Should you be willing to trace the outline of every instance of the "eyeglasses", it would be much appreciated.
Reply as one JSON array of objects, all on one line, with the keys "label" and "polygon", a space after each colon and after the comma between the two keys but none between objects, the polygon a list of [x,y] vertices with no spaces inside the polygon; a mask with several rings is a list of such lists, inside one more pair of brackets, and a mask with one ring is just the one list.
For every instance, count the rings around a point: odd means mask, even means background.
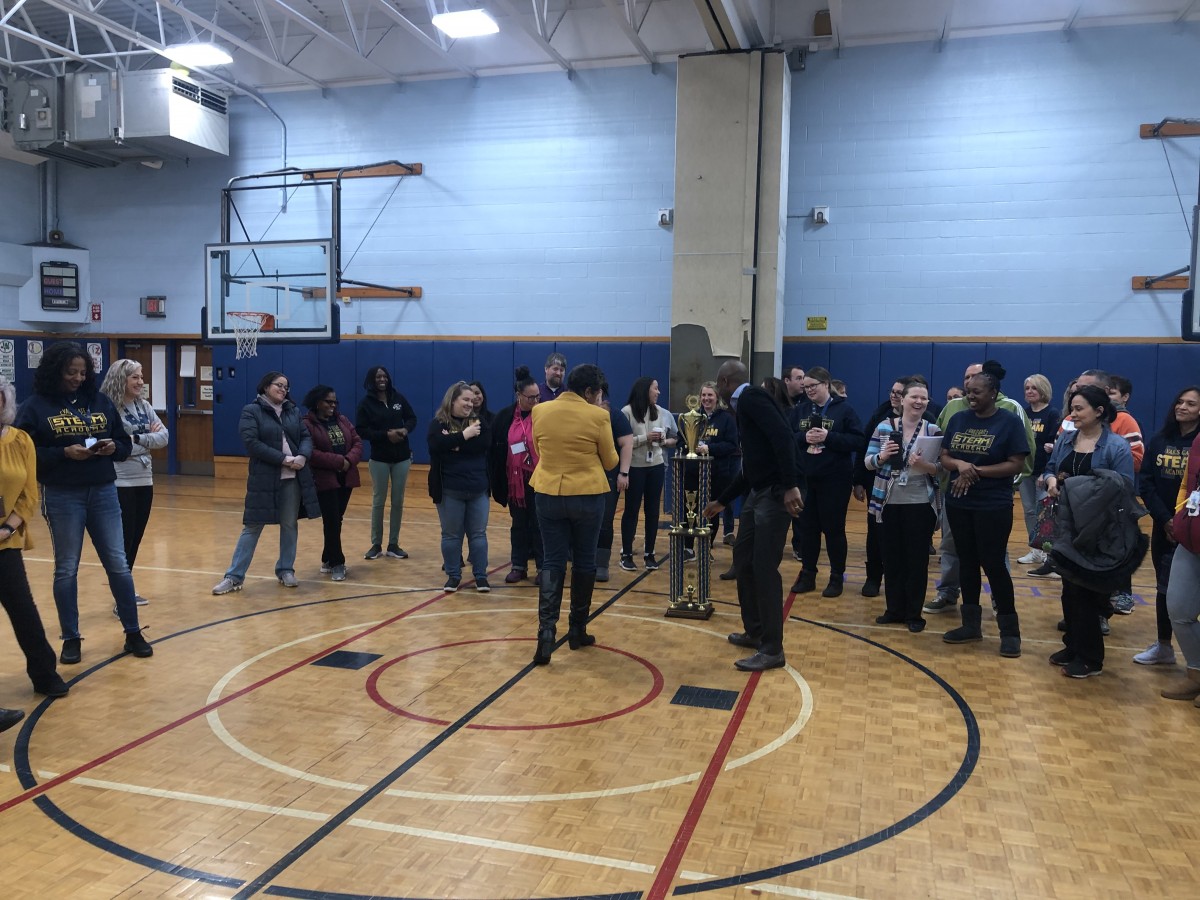
[{"label": "eyeglasses", "polygon": [[891,390],[890,393],[891,396],[903,396],[903,390]]},{"label": "eyeglasses", "polygon": [[334,406],[338,405],[338,399],[325,399],[320,402],[325,404]]},{"label": "eyeglasses", "polygon": [[815,389],[821,386],[822,382],[815,382],[807,384],[802,384],[801,386],[803,390],[807,392]]},{"label": "eyeglasses", "polygon": [[536,401],[540,399],[540,392],[533,394],[521,394],[520,399],[528,401]]},{"label": "eyeglasses", "polygon": [[289,390],[289,384],[286,382],[277,382],[271,382],[270,385],[281,389],[285,391]]}]

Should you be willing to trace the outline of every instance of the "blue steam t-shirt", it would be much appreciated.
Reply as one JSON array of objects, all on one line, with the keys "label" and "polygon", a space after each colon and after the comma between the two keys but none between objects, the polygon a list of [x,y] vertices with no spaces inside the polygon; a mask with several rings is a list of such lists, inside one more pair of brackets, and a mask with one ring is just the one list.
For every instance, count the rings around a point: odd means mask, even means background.
[{"label": "blue steam t-shirt", "polygon": [[[956,414],[948,421],[943,447],[951,457],[969,462],[979,467],[1001,463],[1015,455],[1027,455],[1029,451],[1023,422],[1013,413],[997,408],[993,415],[982,419],[969,409]],[[952,490],[947,491],[945,501],[948,505],[966,509],[999,509],[1012,504],[1013,478],[983,477],[962,496],[955,497]],[[958,476],[955,472],[951,479],[951,484]]]}]

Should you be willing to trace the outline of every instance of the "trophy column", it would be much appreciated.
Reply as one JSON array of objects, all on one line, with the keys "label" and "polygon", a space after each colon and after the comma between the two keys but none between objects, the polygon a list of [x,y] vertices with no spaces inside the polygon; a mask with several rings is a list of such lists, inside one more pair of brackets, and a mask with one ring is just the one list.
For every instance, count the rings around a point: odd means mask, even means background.
[{"label": "trophy column", "polygon": [[[710,591],[711,562],[710,557],[711,532],[701,514],[711,497],[711,478],[712,458],[696,453],[696,448],[707,424],[707,416],[698,411],[699,401],[697,396],[689,396],[686,401],[689,411],[679,416],[680,430],[686,450],[671,457],[672,479],[670,501],[673,523],[669,532],[670,556],[670,603],[665,616],[707,620],[713,613]],[[693,539],[694,560],[685,561],[687,538]],[[695,488],[689,487],[689,472],[697,475]]]}]

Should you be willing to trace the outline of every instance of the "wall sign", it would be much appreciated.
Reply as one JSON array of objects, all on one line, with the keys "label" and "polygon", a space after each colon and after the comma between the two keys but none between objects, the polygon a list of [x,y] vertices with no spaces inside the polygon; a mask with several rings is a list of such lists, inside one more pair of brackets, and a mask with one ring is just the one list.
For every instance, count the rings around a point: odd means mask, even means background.
[{"label": "wall sign", "polygon": [[40,263],[40,272],[41,308],[45,310],[66,311],[78,311],[80,302],[78,284],[78,268],[74,263],[47,261]]}]

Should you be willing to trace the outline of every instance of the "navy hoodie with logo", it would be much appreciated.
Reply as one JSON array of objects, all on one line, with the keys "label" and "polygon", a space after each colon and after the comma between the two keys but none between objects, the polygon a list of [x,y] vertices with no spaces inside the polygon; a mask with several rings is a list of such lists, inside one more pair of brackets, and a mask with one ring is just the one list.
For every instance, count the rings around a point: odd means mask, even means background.
[{"label": "navy hoodie with logo", "polygon": [[[29,433],[36,448],[39,484],[66,487],[82,487],[114,482],[116,478],[114,463],[128,458],[132,449],[132,440],[125,430],[115,407],[106,395],[98,391],[90,395],[80,391],[74,404],[63,394],[47,397],[33,394],[20,405],[14,425]],[[72,460],[66,456],[66,448],[72,445],[85,445],[87,438],[110,439],[116,444],[115,452],[109,456],[94,455],[85,460]]]}]

